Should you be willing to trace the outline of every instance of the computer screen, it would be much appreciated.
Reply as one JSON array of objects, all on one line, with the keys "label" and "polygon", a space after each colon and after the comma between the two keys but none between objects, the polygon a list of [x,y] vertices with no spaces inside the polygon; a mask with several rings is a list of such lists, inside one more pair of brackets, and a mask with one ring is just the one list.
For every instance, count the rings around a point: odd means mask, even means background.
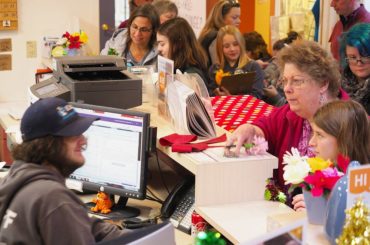
[{"label": "computer screen", "polygon": [[129,217],[133,217],[139,215],[139,211],[126,206],[127,198],[145,199],[146,193],[146,177],[148,154],[148,145],[150,118],[150,114],[128,110],[75,103],[71,103],[77,112],[84,117],[92,117],[98,116],[100,120],[95,121],[84,134],[87,138],[87,147],[83,154],[85,158],[85,164],[70,175],[71,179],[82,182],[84,190],[103,191],[106,193],[120,196],[119,200],[116,204],[112,216]]}]

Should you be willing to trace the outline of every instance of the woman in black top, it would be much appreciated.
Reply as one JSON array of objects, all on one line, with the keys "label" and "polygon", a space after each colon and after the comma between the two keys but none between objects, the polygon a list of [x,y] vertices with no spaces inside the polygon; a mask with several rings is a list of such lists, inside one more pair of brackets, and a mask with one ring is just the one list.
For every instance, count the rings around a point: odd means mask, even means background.
[{"label": "woman in black top", "polygon": [[370,114],[370,23],[361,23],[355,25],[347,32],[342,35],[340,52],[341,60],[341,64],[343,69],[342,78],[342,86],[352,99],[363,105],[369,116]]},{"label": "woman in black top", "polygon": [[208,81],[207,72],[207,59],[205,54],[199,43],[198,43],[194,32],[189,23],[185,19],[178,17],[167,21],[161,25],[157,32],[157,47],[159,54],[174,61],[174,66],[175,72],[178,68],[183,73],[196,73],[202,78],[211,96],[213,92],[209,90],[210,86]]}]

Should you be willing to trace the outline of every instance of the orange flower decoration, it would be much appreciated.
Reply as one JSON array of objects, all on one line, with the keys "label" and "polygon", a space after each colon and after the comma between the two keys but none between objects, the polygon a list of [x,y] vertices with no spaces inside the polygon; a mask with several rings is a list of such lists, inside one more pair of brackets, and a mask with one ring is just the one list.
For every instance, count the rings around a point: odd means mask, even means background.
[{"label": "orange flower decoration", "polygon": [[231,75],[230,72],[223,73],[225,72],[221,69],[220,69],[216,72],[215,76],[215,80],[217,85],[220,86],[222,78],[225,76],[229,76]]}]

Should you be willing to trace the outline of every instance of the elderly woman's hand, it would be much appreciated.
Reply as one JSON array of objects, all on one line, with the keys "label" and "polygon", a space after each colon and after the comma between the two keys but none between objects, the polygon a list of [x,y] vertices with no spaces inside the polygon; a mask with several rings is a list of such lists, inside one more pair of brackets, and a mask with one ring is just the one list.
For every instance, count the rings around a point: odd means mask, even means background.
[{"label": "elderly woman's hand", "polygon": [[[245,124],[240,126],[234,131],[234,132],[228,139],[227,143],[226,143],[224,155],[227,156],[238,156],[240,153],[240,149],[243,145],[245,143],[251,143],[255,135],[262,137],[264,137],[264,133],[263,132],[259,127],[249,124]],[[233,147],[235,142],[235,150],[231,152],[231,147]]]},{"label": "elderly woman's hand", "polygon": [[292,202],[293,207],[295,211],[302,211],[306,210],[305,201],[304,203],[304,198],[303,194],[299,194],[295,196],[294,195]]}]

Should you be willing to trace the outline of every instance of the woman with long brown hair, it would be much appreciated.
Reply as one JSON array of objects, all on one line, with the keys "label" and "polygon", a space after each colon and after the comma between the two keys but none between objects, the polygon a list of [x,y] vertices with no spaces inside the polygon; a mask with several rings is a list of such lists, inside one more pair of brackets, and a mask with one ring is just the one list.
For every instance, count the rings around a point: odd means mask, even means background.
[{"label": "woman with long brown hair", "polygon": [[175,70],[179,69],[182,73],[197,73],[203,80],[211,96],[212,94],[211,87],[208,81],[207,72],[207,59],[205,54],[199,43],[197,41],[194,31],[188,22],[184,18],[178,17],[167,21],[160,26],[157,33],[157,41],[159,54],[174,61],[174,68]]}]

